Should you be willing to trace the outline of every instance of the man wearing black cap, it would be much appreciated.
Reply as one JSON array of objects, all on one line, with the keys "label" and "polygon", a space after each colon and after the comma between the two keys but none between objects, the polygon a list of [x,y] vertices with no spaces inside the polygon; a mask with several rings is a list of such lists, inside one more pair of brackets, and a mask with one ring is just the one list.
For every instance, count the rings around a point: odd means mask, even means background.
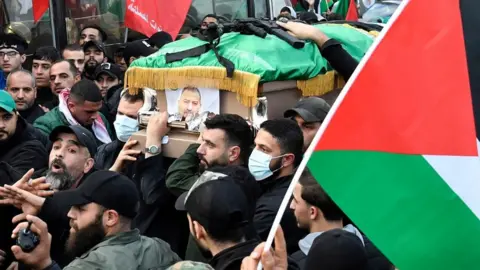
[{"label": "man wearing black cap", "polygon": [[161,31],[154,34],[149,38],[148,43],[156,50],[160,49],[161,48],[165,45],[173,41],[173,40],[170,34],[164,31]]},{"label": "man wearing black cap", "polygon": [[178,198],[176,205],[177,210],[186,210],[191,234],[202,251],[203,254],[213,256],[209,263],[214,269],[239,269],[243,258],[249,255],[260,241],[256,239],[247,240],[246,233],[247,226],[251,224],[253,217],[253,210],[244,189],[234,178],[221,173],[217,173],[209,171],[205,171],[193,186],[189,192],[184,194]]},{"label": "man wearing black cap", "polygon": [[25,51],[27,50],[28,46],[27,42],[23,38],[16,34],[9,33],[0,35],[0,68],[2,72],[2,78],[0,78],[0,89],[4,89],[6,84],[6,79],[9,73],[13,71],[21,68],[26,59]]},{"label": "man wearing black cap", "polygon": [[121,85],[123,77],[123,73],[121,69],[118,65],[109,63],[102,63],[96,67],[95,74],[95,82],[99,88],[102,95],[105,99],[113,95],[113,93],[109,93],[109,89],[115,86]]},{"label": "man wearing black cap", "polygon": [[[61,192],[56,196],[64,196],[71,206],[68,215],[70,222],[70,234],[66,246],[66,255],[75,259],[63,269],[163,269],[179,261],[179,257],[171,251],[168,245],[160,239],[141,236],[138,230],[131,230],[131,223],[136,214],[139,198],[134,183],[123,175],[109,171],[99,171],[91,174],[79,188],[69,191]],[[34,216],[27,216],[27,220],[32,222],[32,230],[38,234],[41,242],[31,253],[24,253],[17,245],[11,248],[17,260],[35,269],[61,269],[50,257],[50,239],[46,223]],[[19,229],[27,227],[27,222],[18,225],[13,233],[17,234]]]},{"label": "man wearing black cap", "polygon": [[139,41],[135,41],[127,43],[123,52],[123,56],[125,61],[128,67],[135,60],[139,58],[148,56],[152,54],[157,51],[146,41],[138,40]]},{"label": "man wearing black cap", "polygon": [[309,97],[299,101],[292,109],[285,111],[284,116],[285,118],[289,118],[297,122],[302,131],[304,140],[304,145],[303,150],[306,151],[306,150],[312,142],[315,135],[319,129],[321,124],[324,120],[330,109],[330,105],[326,101],[321,98],[315,97]]},{"label": "man wearing black cap", "polygon": [[58,126],[51,132],[49,138],[52,143],[52,147],[49,159],[49,169],[46,175],[46,181],[51,184],[51,188],[55,190],[66,190],[77,187],[85,177],[94,167],[94,159],[97,149],[96,139],[90,131],[79,125],[73,125],[69,126]]},{"label": "man wearing black cap", "polygon": [[85,54],[85,61],[84,72],[83,76],[91,81],[95,80],[95,73],[97,66],[103,63],[107,62],[108,59],[106,55],[106,51],[103,43],[94,40],[90,40],[83,45],[83,50]]}]

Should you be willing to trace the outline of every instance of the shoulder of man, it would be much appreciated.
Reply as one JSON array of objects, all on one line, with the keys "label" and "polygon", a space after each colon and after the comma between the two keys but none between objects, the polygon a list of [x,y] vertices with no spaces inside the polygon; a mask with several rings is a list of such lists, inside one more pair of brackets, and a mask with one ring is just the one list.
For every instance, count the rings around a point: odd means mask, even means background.
[{"label": "shoulder of man", "polygon": [[212,270],[215,269],[208,264],[207,264],[199,262],[189,261],[182,261],[175,264],[168,268],[166,269],[169,270]]},{"label": "shoulder of man", "polygon": [[55,108],[38,118],[34,122],[34,127],[39,129],[49,134],[56,126],[66,124],[64,120],[65,118],[60,112],[56,106]]}]

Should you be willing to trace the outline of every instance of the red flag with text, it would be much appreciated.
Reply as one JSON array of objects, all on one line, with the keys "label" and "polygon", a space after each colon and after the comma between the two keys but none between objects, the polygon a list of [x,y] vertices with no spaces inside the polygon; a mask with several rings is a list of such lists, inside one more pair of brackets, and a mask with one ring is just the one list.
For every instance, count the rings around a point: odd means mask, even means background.
[{"label": "red flag with text", "polygon": [[33,16],[35,24],[43,15],[48,9],[49,7],[49,0],[32,0],[33,12]]},{"label": "red flag with text", "polygon": [[149,37],[155,33],[161,31],[168,32],[174,40],[179,32],[183,24],[191,4],[192,0],[127,0],[125,19],[125,26]]}]

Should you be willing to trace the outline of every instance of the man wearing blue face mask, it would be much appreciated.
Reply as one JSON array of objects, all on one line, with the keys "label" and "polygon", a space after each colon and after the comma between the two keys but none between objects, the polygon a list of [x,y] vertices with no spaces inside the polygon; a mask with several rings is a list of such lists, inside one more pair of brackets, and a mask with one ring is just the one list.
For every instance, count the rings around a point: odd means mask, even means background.
[{"label": "man wearing blue face mask", "polygon": [[150,111],[154,105],[150,100],[153,96],[149,92],[154,90],[143,88],[135,95],[129,94],[127,89],[121,93],[114,126],[118,138],[111,143],[100,147],[95,158],[98,168],[119,172],[132,179],[140,193],[141,197],[138,213],[133,222],[132,226],[140,230],[141,234],[150,237],[156,237],[168,242],[172,250],[178,254],[184,251],[188,229],[188,224],[185,219],[184,213],[177,211],[174,207],[176,197],[167,190],[165,183],[166,170],[173,160],[163,157],[162,151],[162,139],[169,130],[167,126],[168,113],[163,112],[150,117],[146,131],[146,149],[144,154],[137,150],[131,149],[139,142],[129,139],[139,128],[137,117],[139,111]]},{"label": "man wearing blue face mask", "polygon": [[[262,195],[257,201],[254,219],[254,224],[258,234],[265,242],[277,212],[290,184],[295,171],[296,165],[302,157],[303,141],[303,137],[302,132],[297,123],[290,119],[277,119],[265,121],[260,127],[260,129],[255,139],[255,147],[249,159],[248,166],[250,171],[258,182],[262,190]],[[281,225],[285,233],[288,253],[290,254],[298,250],[298,241],[304,237],[308,232],[298,228],[294,214],[291,209],[287,209],[282,220]]]},{"label": "man wearing blue face mask", "polygon": [[[115,131],[117,136],[117,139],[107,144],[100,146],[95,157],[95,164],[98,169],[110,169],[115,163],[121,151],[132,134],[138,131],[139,127],[137,119],[139,110],[141,109],[144,103],[144,96],[142,91],[135,95],[128,94],[130,93],[124,90],[121,97],[120,102],[118,106],[116,118],[114,124]],[[127,163],[123,160],[119,160],[116,165],[116,170],[121,171]],[[131,149],[133,141],[131,142],[126,146]]]}]

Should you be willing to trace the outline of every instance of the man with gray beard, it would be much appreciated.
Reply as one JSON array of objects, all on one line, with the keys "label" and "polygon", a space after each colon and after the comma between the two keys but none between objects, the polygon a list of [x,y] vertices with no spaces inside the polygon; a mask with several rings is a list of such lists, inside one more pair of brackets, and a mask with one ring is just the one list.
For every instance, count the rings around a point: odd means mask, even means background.
[{"label": "man with gray beard", "polygon": [[94,157],[97,148],[96,139],[90,131],[79,125],[73,125],[71,126],[59,126],[52,131],[49,137],[52,147],[49,158],[49,169],[46,175],[46,181],[51,184],[51,188],[55,190],[66,190],[77,187],[85,176],[94,168]]}]

